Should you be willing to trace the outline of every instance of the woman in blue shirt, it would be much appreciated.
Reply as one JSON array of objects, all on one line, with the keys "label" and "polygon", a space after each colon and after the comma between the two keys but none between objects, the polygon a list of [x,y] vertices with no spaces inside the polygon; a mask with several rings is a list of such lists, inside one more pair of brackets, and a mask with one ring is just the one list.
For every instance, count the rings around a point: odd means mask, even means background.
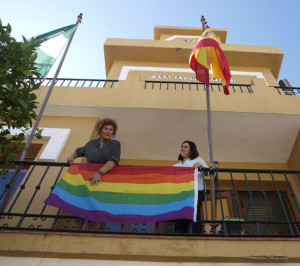
[{"label": "woman in blue shirt", "polygon": [[[97,127],[98,133],[100,137],[98,139],[92,140],[87,143],[82,147],[76,149],[74,153],[67,158],[68,163],[73,163],[74,160],[79,157],[87,157],[87,163],[93,163],[104,164],[90,177],[91,185],[96,185],[101,181],[101,177],[106,173],[119,164],[121,151],[120,146],[120,142],[116,140],[113,140],[116,134],[118,128],[115,120],[108,118],[104,118],[98,122]],[[75,230],[81,230],[85,220],[80,218],[78,221],[75,221]],[[87,229],[92,230],[95,223],[93,222],[87,222]]]},{"label": "woman in blue shirt", "polygon": [[73,163],[74,160],[79,157],[86,157],[88,163],[92,163],[105,164],[90,177],[91,181],[91,185],[97,185],[101,180],[101,176],[102,176],[113,168],[117,166],[120,160],[120,154],[121,150],[119,141],[113,139],[115,136],[118,128],[115,120],[108,118],[104,118],[98,122],[97,127],[98,133],[100,137],[97,139],[89,141],[85,146],[76,149],[74,153],[66,159],[69,163]]}]

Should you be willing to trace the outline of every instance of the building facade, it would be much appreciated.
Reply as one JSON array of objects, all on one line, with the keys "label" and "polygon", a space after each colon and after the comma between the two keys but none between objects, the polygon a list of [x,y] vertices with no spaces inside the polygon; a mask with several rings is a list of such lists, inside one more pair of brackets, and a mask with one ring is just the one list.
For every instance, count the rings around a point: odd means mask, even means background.
[{"label": "building facade", "polygon": [[[100,118],[111,117],[117,121],[119,129],[116,137],[121,143],[121,165],[170,166],[176,163],[182,141],[191,140],[197,144],[201,157],[208,162],[206,94],[204,85],[198,82],[188,63],[191,51],[202,33],[200,28],[155,26],[153,40],[107,39],[104,45],[106,73],[106,80],[58,79],[39,126],[44,129],[42,140],[34,140],[31,150],[31,160],[41,162],[36,165],[28,164],[21,179],[21,193],[16,192],[3,213],[0,223],[1,245],[0,262],[8,265],[21,261],[32,265],[69,264],[84,263],[114,265],[129,263],[133,264],[202,263],[206,265],[221,263],[238,263],[246,265],[254,262],[300,263],[299,221],[300,179],[300,101],[298,88],[278,86],[278,77],[284,53],[278,47],[226,44],[227,30],[213,29],[220,41],[231,71],[230,96],[224,95],[220,81],[211,79],[210,94],[214,160],[219,161],[219,171],[214,172],[216,191],[217,222],[212,221],[211,211],[210,181],[206,179],[207,191],[203,215],[205,230],[201,235],[177,234],[172,223],[137,225],[125,225],[117,228],[113,225],[100,225],[97,231],[74,232],[69,218],[60,219],[66,214],[43,204],[52,187],[66,170],[67,165],[60,164],[78,147],[96,137],[95,125]],[[43,102],[49,86],[45,83],[38,93],[38,101]],[[85,162],[84,158],[78,158],[75,162]],[[48,167],[46,162],[54,162]]]}]

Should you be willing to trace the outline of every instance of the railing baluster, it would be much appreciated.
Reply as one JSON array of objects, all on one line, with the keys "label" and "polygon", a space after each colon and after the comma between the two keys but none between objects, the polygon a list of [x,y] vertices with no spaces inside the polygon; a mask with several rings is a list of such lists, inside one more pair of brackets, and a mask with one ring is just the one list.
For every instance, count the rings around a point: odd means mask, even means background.
[{"label": "railing baluster", "polygon": [[53,218],[53,222],[50,228],[52,230],[54,230],[56,225],[59,218],[59,214],[61,213],[61,209],[58,209],[57,213],[56,214],[54,220]]},{"label": "railing baluster", "polygon": [[280,201],[281,206],[285,216],[286,220],[288,223],[291,234],[294,234],[294,232],[289,220],[285,207],[283,203],[281,194],[278,188],[272,172],[270,172],[273,182],[274,185],[279,199]]},{"label": "railing baluster", "polygon": [[[208,220],[208,216],[207,201],[207,191],[206,186],[204,183],[204,195],[205,209],[206,220]],[[203,182],[205,183],[205,181]]]},{"label": "railing baluster", "polygon": [[35,191],[32,196],[24,212],[24,214],[20,219],[18,223],[17,228],[21,228],[20,227],[32,203],[34,198],[37,193],[37,192],[40,188],[40,186],[44,179],[50,167],[50,165],[49,163],[40,181],[37,186],[36,185]]},{"label": "railing baluster", "polygon": [[[59,178],[60,178],[61,173],[64,167],[65,166],[61,166],[60,170],[56,178],[52,187],[51,186],[51,191],[49,192],[51,192],[57,183]],[[40,215],[43,215],[45,209],[47,205],[45,203],[44,206],[41,211]]]},{"label": "railing baluster", "polygon": [[291,93],[295,96],[296,95],[295,90],[291,89],[293,88],[288,88],[293,92]]},{"label": "railing baluster", "polygon": [[[16,169],[14,174],[9,183],[10,184],[5,185],[5,188],[0,197],[0,200],[4,199],[5,201],[5,195],[9,190],[11,186],[11,185],[15,183],[14,180],[19,176],[16,176],[20,173],[21,169],[23,166],[24,165],[20,164],[17,169]],[[2,178],[1,175],[0,178]],[[5,206],[4,210],[6,208]],[[2,203],[3,205],[3,202]]]},{"label": "railing baluster", "polygon": [[32,173],[36,166],[37,165],[33,165],[30,171],[22,185],[20,185],[20,188],[18,193],[13,202],[8,211],[8,213],[12,211],[12,209],[14,206],[20,195],[25,188],[26,185]]},{"label": "railing baluster", "polygon": [[224,235],[227,236],[228,236],[227,227],[226,222],[224,220],[225,216],[224,215],[223,205],[222,202],[222,198],[220,186],[218,175],[218,171],[216,171],[216,179],[218,190],[220,202],[221,212],[222,218],[222,222],[224,230]]},{"label": "railing baluster", "polygon": [[[55,82],[55,86],[61,87],[84,87],[84,85],[88,82],[89,82],[89,86],[88,84],[87,87],[91,87],[95,81],[98,84],[94,87],[97,88],[98,88],[100,83],[103,82],[112,82],[111,87],[113,87],[113,85],[119,80],[113,80],[95,79],[77,79],[61,78],[57,78]],[[44,81],[43,86],[49,86],[52,81],[52,78],[46,78]],[[68,84],[65,86],[64,85],[68,80]],[[75,82],[76,83],[72,85],[73,82]],[[83,83],[80,83],[81,82]]]},{"label": "railing baluster", "polygon": [[[174,86],[174,90],[177,90],[179,84],[182,90],[184,90],[186,84],[187,85],[189,86],[189,90],[192,90],[192,86],[190,85],[195,85],[196,90],[199,91],[199,85],[203,86],[205,92],[205,84],[200,82],[187,82],[169,81],[149,81],[145,80],[145,83],[151,82],[153,84],[159,83],[164,84],[162,83],[173,84]],[[251,93],[251,85],[247,84],[231,84],[228,88],[232,87],[234,92],[236,92],[235,87],[236,86],[238,86],[240,89],[242,93],[244,93],[243,88],[244,87],[246,87],[248,92]],[[216,86],[216,91],[217,89],[220,93],[221,92],[223,91],[222,86],[222,84],[218,83],[210,83],[209,87],[212,92],[214,91],[214,86]]]},{"label": "railing baluster", "polygon": [[[297,209],[300,214],[300,207],[296,197],[296,195],[291,185],[289,180],[288,179],[286,175],[286,173],[284,173],[284,178],[285,176],[286,181],[291,192],[291,196],[293,199],[297,208]],[[299,179],[300,179],[299,172],[297,174]]]},{"label": "railing baluster", "polygon": [[277,91],[280,95],[283,95],[281,92],[281,90],[284,94],[284,95],[295,96],[300,96],[299,94],[300,90],[300,88],[298,87],[285,87],[277,86],[273,86]]},{"label": "railing baluster", "polygon": [[282,95],[278,87],[275,87],[279,93],[281,95]]},{"label": "railing baluster", "polygon": [[242,93],[243,93],[243,91],[241,85],[239,85],[239,87]]},{"label": "railing baluster", "polygon": [[247,184],[248,194],[249,195],[252,208],[252,212],[253,212],[254,219],[258,234],[260,235],[262,234],[261,232],[259,223],[257,221],[256,213],[253,200],[251,190],[250,192],[250,188],[247,178],[247,176],[245,171],[243,171],[246,183]]},{"label": "railing baluster", "polygon": [[240,220],[241,216],[239,206],[237,199],[237,193],[235,187],[233,178],[231,169],[230,171],[231,182],[233,189],[234,196],[236,207],[237,207],[238,217]]},{"label": "railing baluster", "polygon": [[270,217],[271,222],[273,222],[273,219],[269,204],[267,198],[267,196],[264,190],[263,186],[259,173],[259,171],[257,171],[258,178],[259,180],[263,195],[264,199],[266,203],[268,212]]},{"label": "railing baluster", "polygon": [[[54,229],[57,222],[59,218],[59,215],[61,211],[61,209],[58,209],[56,216],[53,221],[53,222],[51,226],[51,230],[53,230]],[[64,168],[64,166],[62,165],[58,174],[56,178],[52,187],[51,188],[51,192],[55,186],[58,182],[58,180],[60,177],[61,173]],[[45,203],[44,206],[40,214],[41,215],[43,215],[47,205]]]}]

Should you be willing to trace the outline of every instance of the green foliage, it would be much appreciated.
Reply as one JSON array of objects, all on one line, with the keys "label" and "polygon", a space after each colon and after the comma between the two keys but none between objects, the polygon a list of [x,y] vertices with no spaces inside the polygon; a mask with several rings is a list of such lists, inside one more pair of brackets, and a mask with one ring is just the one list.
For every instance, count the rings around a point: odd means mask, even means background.
[{"label": "green foliage", "polygon": [[[10,24],[3,26],[0,19],[0,156],[4,163],[5,168],[10,167],[15,155],[19,153],[24,147],[25,134],[28,130],[28,125],[32,126],[32,122],[36,117],[35,109],[37,108],[36,96],[33,92],[39,88],[40,84],[40,74],[36,70],[34,62],[37,56],[34,49],[40,44],[35,44],[33,38],[28,42],[23,36],[23,42],[17,42],[11,35],[12,30]],[[17,128],[24,128],[23,133],[13,136],[9,136],[10,132],[6,127],[14,129]]]}]

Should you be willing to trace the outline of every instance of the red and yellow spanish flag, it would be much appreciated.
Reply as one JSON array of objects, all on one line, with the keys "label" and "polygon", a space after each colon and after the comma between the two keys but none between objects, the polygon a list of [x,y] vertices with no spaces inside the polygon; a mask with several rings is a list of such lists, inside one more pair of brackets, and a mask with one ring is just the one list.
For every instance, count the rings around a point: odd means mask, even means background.
[{"label": "red and yellow spanish flag", "polygon": [[191,68],[195,71],[197,80],[206,84],[209,85],[209,63],[212,71],[212,78],[217,80],[217,78],[221,79],[225,95],[229,95],[229,91],[228,88],[230,84],[230,80],[231,76],[229,67],[224,53],[220,46],[219,42],[212,30],[212,29],[207,26],[206,29],[202,35],[194,48],[191,53],[189,63]]}]

